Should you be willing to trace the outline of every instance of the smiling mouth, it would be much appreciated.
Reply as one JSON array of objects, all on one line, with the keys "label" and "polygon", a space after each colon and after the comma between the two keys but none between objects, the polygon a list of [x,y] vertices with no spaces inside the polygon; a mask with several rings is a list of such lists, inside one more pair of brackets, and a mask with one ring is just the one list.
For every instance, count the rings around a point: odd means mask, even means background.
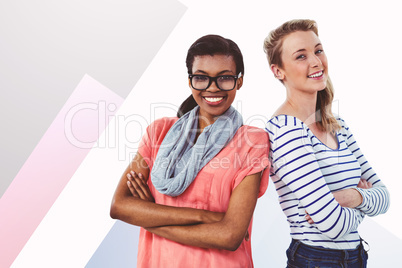
[{"label": "smiling mouth", "polygon": [[218,105],[223,102],[223,101],[225,97],[203,97],[207,104],[212,105]]},{"label": "smiling mouth", "polygon": [[223,99],[223,97],[204,97],[205,100],[212,103],[216,103],[222,101]]},{"label": "smiling mouth", "polygon": [[318,71],[320,72],[317,72],[308,76],[308,78],[317,78],[323,76],[323,71]]}]

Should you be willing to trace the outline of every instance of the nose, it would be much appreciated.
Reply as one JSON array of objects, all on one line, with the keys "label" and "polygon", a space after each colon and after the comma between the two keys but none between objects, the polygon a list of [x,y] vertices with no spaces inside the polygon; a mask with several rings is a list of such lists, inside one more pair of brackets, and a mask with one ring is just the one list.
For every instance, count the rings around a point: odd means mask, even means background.
[{"label": "nose", "polygon": [[210,85],[206,90],[207,91],[212,92],[216,92],[221,90],[217,87],[217,83],[216,79],[212,81]]},{"label": "nose", "polygon": [[312,58],[311,56],[311,60],[310,65],[313,67],[318,67],[322,65],[321,59],[316,55],[315,54]]}]

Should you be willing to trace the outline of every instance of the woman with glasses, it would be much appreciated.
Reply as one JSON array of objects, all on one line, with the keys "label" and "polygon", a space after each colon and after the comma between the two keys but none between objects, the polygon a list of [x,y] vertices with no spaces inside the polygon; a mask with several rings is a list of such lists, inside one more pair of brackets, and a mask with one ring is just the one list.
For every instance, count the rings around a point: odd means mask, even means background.
[{"label": "woman with glasses", "polygon": [[287,96],[285,102],[280,106],[266,126],[270,139],[271,178],[275,185],[279,198],[280,204],[290,226],[292,241],[287,251],[288,267],[366,267],[367,257],[357,230],[365,215],[372,216],[387,212],[389,205],[389,195],[385,186],[368,163],[356,142],[351,131],[343,119],[334,116],[331,111],[333,91],[328,75],[328,62],[321,42],[318,37],[317,24],[311,20],[294,20],[285,23],[271,32],[264,42],[264,47],[271,70],[277,79],[285,86]]},{"label": "woman with glasses", "polygon": [[182,105],[178,113],[179,118],[163,118],[155,121],[147,129],[137,154],[123,175],[116,189],[111,208],[111,217],[141,227],[138,249],[137,267],[253,267],[249,237],[251,233],[251,221],[257,198],[265,192],[268,182],[268,174],[264,171],[268,164],[268,136],[266,132],[257,128],[243,125],[241,116],[231,105],[243,82],[244,67],[242,55],[237,45],[232,41],[216,35],[209,35],[200,38],[189,48],[186,63],[189,75],[189,84],[192,94]]}]

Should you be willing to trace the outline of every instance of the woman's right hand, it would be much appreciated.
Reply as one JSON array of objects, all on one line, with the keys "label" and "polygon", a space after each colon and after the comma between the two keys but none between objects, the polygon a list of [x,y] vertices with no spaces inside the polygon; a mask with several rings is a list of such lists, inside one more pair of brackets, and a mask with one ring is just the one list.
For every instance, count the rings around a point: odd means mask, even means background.
[{"label": "woman's right hand", "polygon": [[[359,191],[354,188],[348,188],[350,189],[346,189],[335,192],[333,192],[333,194],[337,202],[343,207],[355,208],[361,204],[363,200],[363,198]],[[372,184],[361,178],[357,186],[357,187],[363,189],[368,189],[372,188]]]},{"label": "woman's right hand", "polygon": [[369,189],[373,187],[371,182],[369,182],[363,179],[360,179],[360,180],[357,186],[359,188],[365,189]]},{"label": "woman's right hand", "polygon": [[127,173],[127,185],[132,195],[143,200],[151,202],[155,202],[155,201],[150,190],[146,181],[141,173],[137,173],[132,170],[131,169],[130,173]]}]

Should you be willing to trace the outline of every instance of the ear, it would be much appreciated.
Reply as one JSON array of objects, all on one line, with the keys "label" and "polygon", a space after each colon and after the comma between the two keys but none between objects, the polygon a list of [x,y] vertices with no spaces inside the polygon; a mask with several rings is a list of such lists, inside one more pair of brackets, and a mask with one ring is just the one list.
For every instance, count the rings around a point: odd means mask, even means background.
[{"label": "ear", "polygon": [[243,83],[243,75],[237,79],[236,86],[236,90],[238,90],[242,87]]},{"label": "ear", "polygon": [[284,73],[281,68],[279,68],[277,64],[271,64],[271,70],[273,73],[275,77],[276,78],[280,80],[283,80],[285,76]]}]

